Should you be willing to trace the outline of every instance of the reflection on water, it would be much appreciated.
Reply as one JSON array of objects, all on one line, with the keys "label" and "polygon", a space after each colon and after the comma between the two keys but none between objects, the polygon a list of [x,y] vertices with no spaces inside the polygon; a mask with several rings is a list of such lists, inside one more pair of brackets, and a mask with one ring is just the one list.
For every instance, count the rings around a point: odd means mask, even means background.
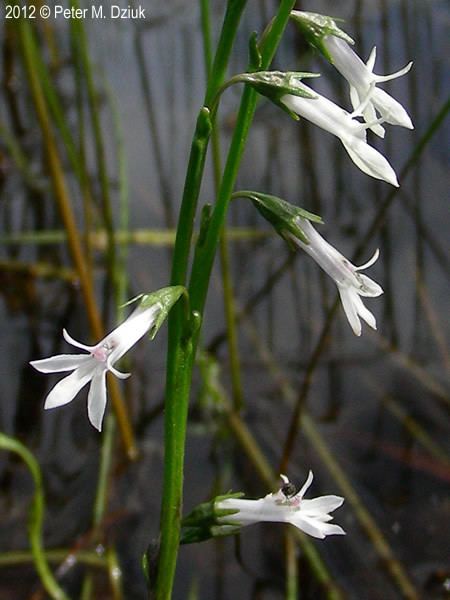
[{"label": "reflection on water", "polygon": [[[301,482],[310,467],[316,474],[313,495],[338,491],[348,498],[338,517],[348,536],[316,545],[344,598],[443,598],[449,578],[447,524],[449,520],[448,373],[448,284],[449,280],[447,182],[448,120],[437,131],[413,167],[402,170],[414,154],[414,148],[444,104],[449,85],[445,32],[450,16],[445,2],[416,0],[356,0],[337,3],[304,1],[301,8],[342,16],[364,59],[377,44],[376,73],[394,72],[412,59],[412,73],[385,86],[411,113],[416,131],[390,127],[385,140],[370,140],[402,175],[398,193],[357,171],[338,140],[304,121],[297,124],[264,100],[259,103],[237,187],[270,192],[324,216],[323,235],[346,255],[364,263],[378,246],[382,257],[370,273],[386,290],[383,297],[366,301],[378,318],[378,332],[364,330],[362,338],[354,338],[340,307],[332,322],[329,317],[336,290],[306,254],[291,256],[281,239],[271,236],[229,242],[240,322],[239,337],[245,396],[244,420],[273,468],[279,463],[296,404],[305,414],[286,468],[291,479]],[[2,105],[0,163],[1,216],[4,235],[19,237],[2,245],[0,268],[2,297],[1,430],[19,437],[37,455],[45,477],[47,500],[45,538],[47,548],[92,549],[89,529],[99,458],[99,436],[86,424],[84,395],[63,409],[43,414],[42,405],[49,380],[27,366],[30,359],[67,351],[59,333],[65,326],[76,339],[89,341],[85,312],[69,263],[65,244],[58,238],[20,238],[21,233],[60,230],[28,88],[18,57],[14,28],[3,25]],[[86,22],[97,87],[114,219],[119,222],[121,152],[125,152],[130,230],[173,228],[176,221],[191,136],[204,88],[204,68],[197,2],[150,3],[148,22]],[[161,332],[156,344],[140,344],[133,354],[133,373],[125,392],[137,430],[141,459],[131,466],[124,462],[119,448],[101,540],[116,546],[123,567],[125,598],[145,598],[139,559],[151,539],[157,537],[162,469],[162,410],[165,334]],[[238,543],[232,538],[181,549],[175,598],[182,598],[197,584],[200,598],[284,598],[284,540],[282,527],[266,524],[244,530]],[[267,492],[229,425],[216,415],[210,399],[197,392],[192,400],[185,475],[185,510],[216,493],[232,488],[257,497]],[[68,24],[40,29],[40,40],[77,146],[83,143],[93,202],[90,218],[95,230],[101,222],[101,190],[85,92],[77,98]],[[24,519],[33,489],[27,473],[11,455],[0,454],[2,528],[1,551],[28,548]],[[291,25],[274,62],[277,68],[322,72],[312,87],[349,109],[346,84],[324,60],[308,51]],[[128,253],[129,296],[166,285],[170,266],[170,244],[131,244]],[[221,384],[229,389],[229,370],[219,269],[213,278],[202,343],[219,361]],[[274,2],[250,3],[230,66],[234,73],[245,69],[248,37],[255,28],[261,29],[273,13]],[[30,566],[2,568],[1,597],[27,598],[38,582]],[[236,86],[226,92],[221,105],[220,119],[224,152],[232,132],[241,90]],[[231,208],[229,226],[268,230],[250,204],[241,201]],[[104,247],[93,246],[92,256],[98,296],[105,308],[109,303]],[[88,219],[74,170],[57,132],[74,208],[80,220]],[[303,598],[326,598],[302,554],[298,557]],[[84,569],[77,564],[66,577],[72,598],[78,597]],[[200,195],[203,204],[214,199],[210,166]],[[96,570],[97,598],[109,597],[107,577]],[[408,584],[396,575],[392,556],[401,563]],[[221,21],[221,2],[211,8],[215,24]],[[116,109],[124,143],[119,142]]]}]

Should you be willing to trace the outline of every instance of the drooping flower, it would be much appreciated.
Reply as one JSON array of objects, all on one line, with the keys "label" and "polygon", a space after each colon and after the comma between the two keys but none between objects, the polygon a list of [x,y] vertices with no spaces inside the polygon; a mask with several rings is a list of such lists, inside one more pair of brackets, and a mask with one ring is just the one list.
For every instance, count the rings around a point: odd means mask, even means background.
[{"label": "drooping flower", "polygon": [[283,522],[290,523],[311,536],[322,539],[329,535],[345,535],[345,531],[338,525],[329,523],[333,518],[329,514],[342,505],[344,501],[343,497],[332,495],[322,496],[312,499],[304,499],[305,494],[313,480],[313,473],[309,471],[308,478],[298,493],[285,475],[280,475],[284,485],[275,493],[271,493],[260,499],[252,500],[229,497],[215,503],[218,510],[237,511],[218,518],[225,525],[229,525],[235,531],[235,525],[245,526],[264,521],[269,522]]},{"label": "drooping flower", "polygon": [[347,41],[334,35],[329,35],[324,38],[323,42],[331,58],[333,64],[348,82],[350,86],[350,95],[352,104],[355,111],[362,107],[362,113],[367,123],[371,124],[370,129],[380,137],[384,137],[384,128],[377,122],[377,113],[386,123],[403,126],[409,129],[414,128],[410,117],[404,107],[396,100],[386,92],[375,85],[397,78],[409,72],[412,66],[412,61],[397,72],[383,76],[373,73],[376,56],[376,47],[373,48],[366,65],[353,50]]},{"label": "drooping flower", "polygon": [[345,313],[355,335],[361,336],[361,317],[371,328],[376,329],[376,320],[374,316],[364,305],[361,297],[377,297],[383,293],[382,287],[366,276],[358,272],[369,267],[378,259],[379,251],[377,250],[371,259],[363,265],[358,267],[354,265],[324,239],[315,229],[308,219],[298,217],[298,223],[308,239],[308,244],[290,234],[289,238],[311,256],[318,264],[336,283]]},{"label": "drooping flower", "polygon": [[349,113],[336,104],[313,90],[301,82],[297,84],[317,97],[310,98],[285,94],[280,100],[288,109],[298,115],[307,119],[316,125],[338,137],[341,141],[353,162],[365,173],[377,179],[384,180],[398,188],[399,186],[395,172],[385,157],[378,151],[367,143],[367,128],[384,121],[383,116],[374,123],[361,123],[355,118],[357,115]]},{"label": "drooping flower", "polygon": [[107,370],[122,379],[129,377],[130,373],[120,373],[113,365],[141,338],[154,326],[162,309],[162,305],[157,303],[147,307],[140,305],[135,309],[125,321],[94,346],[87,346],[73,339],[66,330],[62,330],[64,338],[69,344],[84,350],[89,354],[62,354],[39,360],[31,361],[30,364],[39,371],[45,373],[74,371],[57,383],[49,393],[46,399],[44,408],[49,409],[64,405],[72,401],[79,391],[90,382],[90,387],[88,395],[88,416],[91,423],[100,432],[107,399],[106,392],[106,376]]}]

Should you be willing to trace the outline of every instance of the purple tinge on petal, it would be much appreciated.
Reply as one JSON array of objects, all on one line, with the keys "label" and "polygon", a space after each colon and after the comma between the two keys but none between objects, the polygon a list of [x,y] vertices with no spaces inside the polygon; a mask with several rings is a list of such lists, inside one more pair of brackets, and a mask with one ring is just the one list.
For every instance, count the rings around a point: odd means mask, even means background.
[{"label": "purple tinge on petal", "polygon": [[93,370],[91,365],[89,364],[76,369],[72,374],[66,377],[56,384],[47,396],[44,407],[46,409],[53,408],[64,405],[72,401],[76,395],[91,379],[93,375]]},{"label": "purple tinge on petal", "polygon": [[147,307],[138,306],[125,321],[109,334],[103,341],[112,348],[109,358],[108,364],[112,365],[117,361],[139,340],[148,332],[153,325],[161,307],[158,304]]},{"label": "purple tinge on petal", "polygon": [[30,364],[37,370],[44,373],[59,372],[69,371],[77,368],[93,359],[89,355],[83,354],[60,354],[62,355],[57,355],[44,359],[30,361]]},{"label": "purple tinge on petal", "polygon": [[106,392],[106,370],[102,368],[97,368],[92,380],[88,396],[88,416],[91,423],[99,432],[102,428],[102,422],[105,410],[107,397]]}]

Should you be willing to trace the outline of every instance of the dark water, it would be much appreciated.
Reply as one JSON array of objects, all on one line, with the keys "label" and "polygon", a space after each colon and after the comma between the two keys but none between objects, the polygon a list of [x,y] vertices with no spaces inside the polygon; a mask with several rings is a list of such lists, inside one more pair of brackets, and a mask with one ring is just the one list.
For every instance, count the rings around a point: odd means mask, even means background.
[{"label": "dark water", "polygon": [[[361,506],[369,514],[405,571],[418,598],[449,598],[449,486],[448,367],[449,363],[448,118],[401,182],[373,238],[364,238],[392,189],[358,171],[335,138],[305,122],[296,123],[267,102],[259,103],[237,187],[269,192],[324,216],[323,235],[348,257],[363,243],[362,263],[379,247],[381,258],[369,273],[385,290],[384,296],[366,301],[379,322],[376,334],[364,328],[362,338],[354,337],[340,308],[315,369],[304,409],[312,418],[313,431],[300,429],[288,470],[291,479],[302,483],[310,467],[316,475],[311,496],[332,493],[346,495],[336,479],[336,462],[357,495],[360,505],[348,500],[334,516],[348,536],[314,542],[345,599],[386,600],[404,597],[359,518]],[[100,93],[102,126],[116,224],[119,218],[118,157],[111,97],[119,115],[126,157],[131,229],[163,229],[175,225],[195,117],[204,95],[204,69],[197,2],[145,2],[149,18],[138,26],[129,21],[86,21],[97,89]],[[2,336],[0,429],[21,439],[37,456],[44,476],[47,499],[45,538],[47,548],[91,548],[89,530],[98,469],[100,437],[86,422],[84,392],[70,405],[44,414],[42,407],[51,380],[28,367],[28,361],[67,350],[60,334],[65,326],[75,338],[88,341],[87,319],[77,288],[60,279],[37,277],[13,265],[69,265],[64,243],[6,243],[2,242],[0,259]],[[245,406],[242,416],[273,468],[277,468],[293,411],[292,397],[283,395],[267,364],[268,354],[297,397],[335,294],[334,286],[305,254],[291,259],[282,240],[271,235],[261,240],[229,243],[237,306],[252,306],[238,328]],[[412,60],[412,73],[385,86],[409,110],[416,130],[389,127],[385,141],[372,140],[399,173],[449,95],[448,7],[444,1],[302,2],[301,8],[343,17],[363,59],[377,45],[376,73],[393,72]],[[123,598],[145,598],[139,558],[158,530],[163,451],[161,402],[163,398],[165,329],[152,344],[141,343],[131,354],[133,376],[126,390],[141,453],[138,463],[126,464],[118,446],[103,534],[105,543],[116,545],[123,574]],[[242,530],[239,548],[232,538],[181,548],[175,598],[185,599],[197,585],[199,599],[285,598],[284,526],[267,523]],[[0,215],[4,234],[61,229],[48,180],[41,138],[20,61],[6,57],[10,47],[4,20],[1,125],[16,137],[37,188],[30,186],[7,144],[0,146]],[[219,491],[242,490],[251,498],[268,492],[228,427],[200,399],[200,379],[197,373],[188,435],[185,480],[185,511]],[[33,483],[20,462],[2,452],[0,459],[1,552],[28,548],[26,518]],[[314,88],[348,109],[347,85],[322,58],[307,52],[294,28],[289,26],[274,63],[280,69],[321,71]],[[170,247],[132,244],[128,256],[129,297],[167,284],[170,265]],[[231,389],[219,269],[214,271],[203,332],[203,346],[213,350],[220,365],[221,385]],[[50,23],[60,60],[52,75],[77,137],[74,82],[67,22]],[[249,32],[262,29],[273,13],[274,2],[249,2],[229,72],[245,70]],[[0,568],[0,598],[43,598],[32,566]],[[232,132],[240,91],[237,87],[226,92],[219,112],[224,153]],[[270,231],[252,207],[242,201],[230,210],[229,225]],[[301,598],[327,598],[299,553]],[[84,568],[76,565],[63,580],[72,598],[79,597]],[[81,220],[83,204],[69,162],[63,158],[75,211]],[[93,137],[87,128],[87,162],[95,191],[99,194]],[[99,300],[104,294],[104,251],[96,250],[95,275]],[[106,575],[96,570],[94,598],[112,598]],[[213,200],[212,166],[208,165],[200,202]],[[223,8],[219,1],[212,6],[215,33],[218,29]],[[267,283],[284,262],[286,266],[268,290]],[[326,444],[334,463],[319,450]],[[265,356],[255,348],[254,330]],[[40,43],[49,57],[44,36]]]}]

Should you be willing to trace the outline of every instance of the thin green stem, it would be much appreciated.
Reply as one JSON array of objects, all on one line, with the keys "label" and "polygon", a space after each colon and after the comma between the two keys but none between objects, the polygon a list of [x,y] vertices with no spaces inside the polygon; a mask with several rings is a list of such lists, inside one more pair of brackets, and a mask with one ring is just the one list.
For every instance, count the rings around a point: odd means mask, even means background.
[{"label": "thin green stem", "polygon": [[[220,240],[220,254],[226,325],[228,347],[229,351],[232,392],[233,402],[235,410],[241,410],[243,402],[243,394],[236,321],[236,315],[228,243],[227,228],[225,227]],[[201,0],[200,4],[205,66],[207,77],[211,77],[212,62],[211,45],[211,30],[209,4],[208,0]],[[216,196],[219,190],[222,169],[221,165],[220,134],[216,120],[213,115],[211,139],[214,181]]]},{"label": "thin green stem", "polygon": [[[167,360],[164,476],[161,521],[161,542],[156,584],[156,600],[165,600],[171,597],[179,543],[182,497],[184,452],[187,412],[195,353],[199,332],[187,327],[179,308],[175,307],[169,318],[169,340]],[[256,105],[256,93],[249,89],[244,89],[239,114],[217,200],[210,223],[204,230],[203,244],[200,236],[191,276],[190,292],[191,306],[200,318],[205,302],[213,261],[250,126]],[[205,156],[200,154],[194,166],[190,161],[179,221],[172,273],[172,285],[185,284],[193,224],[204,164]],[[227,10],[208,86],[206,100],[214,97],[222,82],[234,38],[245,1],[229,0]],[[295,0],[282,0],[277,15],[265,37],[261,50],[261,66],[265,68],[269,66],[295,3]],[[208,138],[202,137],[201,142],[205,153]],[[192,149],[196,149],[197,141],[194,137]]]},{"label": "thin green stem", "polygon": [[[136,229],[132,230],[116,230],[114,236],[115,243],[119,245],[146,245],[158,247],[170,247],[174,245],[176,234],[175,230],[145,229]],[[42,231],[25,231],[0,235],[0,244],[18,244],[25,245],[30,244],[37,245],[60,244],[67,240],[67,234],[61,230],[44,230]],[[268,238],[275,235],[273,231],[241,227],[231,227],[228,231],[228,241],[247,241],[252,242]],[[98,230],[89,234],[88,238],[93,247],[102,250],[107,243],[107,233],[103,230]],[[195,234],[192,239],[198,239]]]},{"label": "thin green stem", "polygon": [[[186,325],[183,307],[175,305],[169,316],[166,386],[165,441],[164,474],[161,514],[161,541],[155,590],[157,600],[169,599],[172,593],[179,543],[183,481],[184,452],[187,416],[193,364],[195,355],[192,339],[193,331]],[[210,111],[207,107],[223,82],[229,58],[246,0],[228,0],[225,16],[205,97],[205,102],[199,114],[192,143],[179,218],[174,250],[171,279],[171,285],[184,285],[186,281],[192,238],[194,222],[211,129]]]},{"label": "thin green stem", "polygon": [[[98,553],[91,551],[74,551],[67,548],[57,549],[45,550],[44,555],[46,560],[51,563],[63,563],[69,558],[70,564],[74,566],[79,563],[98,568],[106,569],[108,565],[104,557],[99,556]],[[33,554],[29,551],[12,551],[0,553],[0,567],[8,567],[30,563],[34,561]]]},{"label": "thin green stem", "polygon": [[45,508],[45,500],[43,486],[42,476],[38,462],[27,448],[16,439],[1,433],[0,434],[0,448],[18,454],[27,466],[32,476],[35,487],[35,491],[29,516],[28,531],[32,555],[35,566],[44,587],[53,600],[69,600],[68,597],[59,585],[49,567],[43,544],[43,523]]},{"label": "thin green stem", "polygon": [[[214,258],[237,175],[255,110],[257,101],[257,94],[251,87],[246,87],[243,93],[234,134],[232,139],[224,172],[219,190],[217,201],[210,221],[204,242],[198,245],[193,264],[189,289],[193,308],[202,314],[205,302]],[[260,48],[261,60],[259,67],[263,70],[269,67],[286,25],[291,11],[296,3],[292,0],[281,0],[277,15],[273,20],[270,27],[266,32]]]},{"label": "thin green stem", "polygon": [[286,571],[286,585],[285,596],[286,600],[297,600],[299,596],[298,579],[297,544],[290,530],[288,530],[285,535],[286,559],[285,557]]}]

